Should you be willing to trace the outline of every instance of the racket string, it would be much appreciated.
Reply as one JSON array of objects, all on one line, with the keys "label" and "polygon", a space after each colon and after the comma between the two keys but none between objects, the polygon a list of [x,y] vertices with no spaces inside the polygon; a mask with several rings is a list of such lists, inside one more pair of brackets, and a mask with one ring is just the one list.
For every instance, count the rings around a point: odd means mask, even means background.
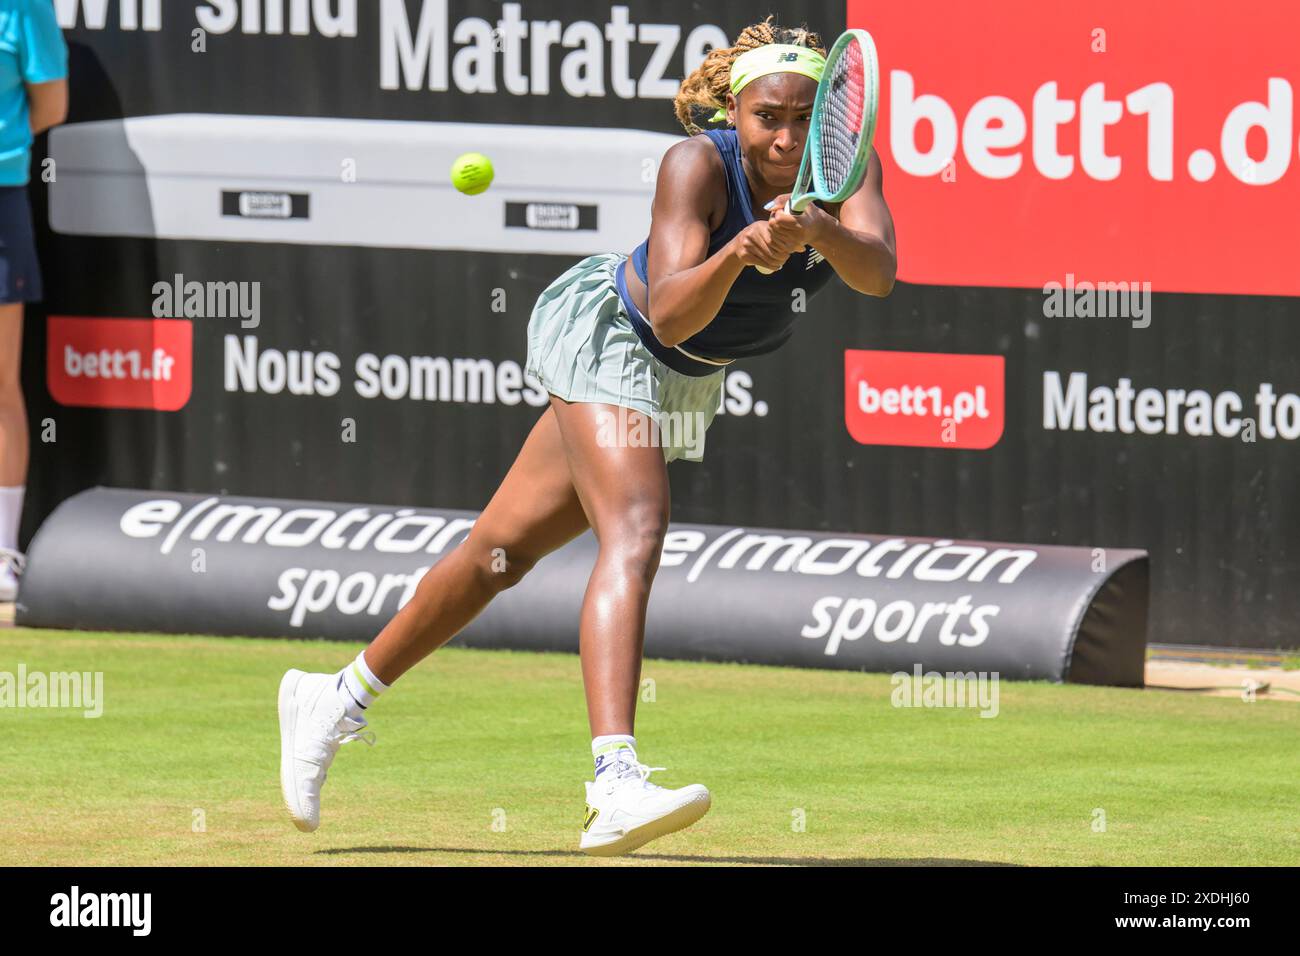
[{"label": "racket string", "polygon": [[814,157],[819,168],[821,182],[820,190],[830,194],[838,193],[845,185],[853,169],[862,122],[865,99],[865,81],[862,52],[857,42],[850,42],[835,62],[830,86],[823,103],[818,132],[818,155]]}]

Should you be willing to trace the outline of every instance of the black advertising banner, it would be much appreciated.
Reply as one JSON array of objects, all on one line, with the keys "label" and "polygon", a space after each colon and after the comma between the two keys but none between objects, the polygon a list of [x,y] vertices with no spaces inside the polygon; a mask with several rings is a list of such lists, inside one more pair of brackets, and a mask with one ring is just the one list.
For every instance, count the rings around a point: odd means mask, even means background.
[{"label": "black advertising banner", "polygon": [[[669,529],[647,615],[646,652],[649,656],[880,671],[932,670],[1142,687],[1146,645],[1147,561],[1144,552],[825,533],[674,523]],[[97,488],[68,499],[44,524],[32,547],[18,610],[18,623],[33,626],[370,640],[413,593],[424,572],[465,538],[477,513]],[[577,652],[579,613],[599,546],[589,531],[540,561],[517,585],[502,592],[457,638],[469,646]]]},{"label": "black advertising banner", "polygon": [[[32,189],[47,296],[26,324],[24,375],[34,440],[26,535],[67,498],[93,485],[476,511],[485,505],[547,400],[523,371],[526,323],[537,294],[577,259],[594,252],[629,252],[646,233],[658,159],[682,134],[671,109],[678,82],[705,54],[769,12],[833,38],[848,24],[872,30],[880,48],[883,103],[876,139],[898,232],[900,282],[886,300],[858,296],[838,282],[802,303],[794,337],[781,351],[732,367],[703,462],[672,464],[673,518],[680,523],[1092,548],[1095,542],[1150,553],[1151,641],[1300,647],[1300,524],[1296,469],[1300,419],[1300,306],[1273,269],[1186,268],[1190,253],[1142,258],[1194,229],[1141,241],[1142,230],[1199,206],[1190,185],[1209,167],[1180,155],[1167,181],[1161,151],[1131,138],[1164,108],[1160,84],[1193,83],[1196,61],[1161,60],[1153,76],[1132,57],[1161,43],[1112,42],[1112,54],[1065,55],[1072,40],[1019,0],[968,23],[961,4],[883,10],[839,4],[398,0],[161,3],[156,0],[58,0],[72,55],[72,119],[39,144]],[[1271,206],[1277,219],[1254,222],[1277,248],[1299,250],[1294,123],[1287,119],[1288,174],[1263,149],[1276,140],[1300,62],[1270,41],[1225,102],[1177,98],[1182,130],[1213,114],[1219,170],[1240,159],[1236,136],[1249,127],[1256,169],[1206,183],[1209,238],[1231,260],[1231,217]],[[473,150],[491,157],[497,178],[485,194],[462,196],[447,181],[452,159]],[[1066,109],[1051,153],[1033,125]],[[1268,3],[1262,34],[1294,37],[1273,21],[1291,15]],[[1096,10],[1121,19],[1123,8],[1098,0]]]}]

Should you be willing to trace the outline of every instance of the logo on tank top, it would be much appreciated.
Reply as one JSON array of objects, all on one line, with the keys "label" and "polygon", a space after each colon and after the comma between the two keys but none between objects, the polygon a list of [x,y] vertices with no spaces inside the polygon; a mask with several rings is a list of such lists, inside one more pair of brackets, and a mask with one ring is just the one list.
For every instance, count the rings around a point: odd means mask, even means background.
[{"label": "logo on tank top", "polygon": [[818,251],[808,246],[808,254],[805,269],[809,270],[824,260],[825,257]]}]

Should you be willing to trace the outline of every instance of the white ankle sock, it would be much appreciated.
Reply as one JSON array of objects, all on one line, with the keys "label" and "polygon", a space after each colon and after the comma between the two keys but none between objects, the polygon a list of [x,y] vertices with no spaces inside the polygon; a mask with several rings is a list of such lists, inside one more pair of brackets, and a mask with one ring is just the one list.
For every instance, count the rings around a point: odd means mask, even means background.
[{"label": "white ankle sock", "polygon": [[25,485],[14,487],[0,487],[0,547],[17,551],[19,528],[25,491]]},{"label": "white ankle sock", "polygon": [[370,706],[388,687],[377,678],[366,663],[363,650],[351,664],[338,673],[339,687],[350,701],[348,712],[354,719],[359,718],[364,710]]},{"label": "white ankle sock", "polygon": [[595,763],[595,776],[597,780],[602,773],[616,766],[619,758],[636,760],[635,737],[630,735],[603,735],[592,739],[592,752]]}]

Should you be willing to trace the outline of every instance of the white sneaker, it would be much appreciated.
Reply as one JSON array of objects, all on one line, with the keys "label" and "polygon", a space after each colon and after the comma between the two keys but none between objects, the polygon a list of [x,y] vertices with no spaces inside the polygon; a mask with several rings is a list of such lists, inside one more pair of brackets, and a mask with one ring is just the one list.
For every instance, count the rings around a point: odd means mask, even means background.
[{"label": "white sneaker", "polygon": [[25,566],[25,557],[20,552],[6,548],[0,548],[0,603],[10,603],[16,601],[19,589],[19,576],[23,573]]},{"label": "white sneaker", "polygon": [[315,831],[320,824],[320,792],[338,748],[345,743],[359,739],[373,746],[374,733],[358,733],[368,722],[347,717],[345,703],[336,686],[337,675],[305,672],[291,668],[284,676],[280,685],[278,706],[281,738],[281,780],[284,803],[296,827],[305,832]]},{"label": "white sneaker", "polygon": [[703,785],[695,784],[676,789],[665,788],[648,782],[650,772],[666,769],[624,760],[613,769],[606,771],[598,782],[586,782],[587,800],[580,849],[593,856],[614,856],[628,853],[657,838],[684,828],[698,820],[710,809],[711,801],[710,792]]}]

